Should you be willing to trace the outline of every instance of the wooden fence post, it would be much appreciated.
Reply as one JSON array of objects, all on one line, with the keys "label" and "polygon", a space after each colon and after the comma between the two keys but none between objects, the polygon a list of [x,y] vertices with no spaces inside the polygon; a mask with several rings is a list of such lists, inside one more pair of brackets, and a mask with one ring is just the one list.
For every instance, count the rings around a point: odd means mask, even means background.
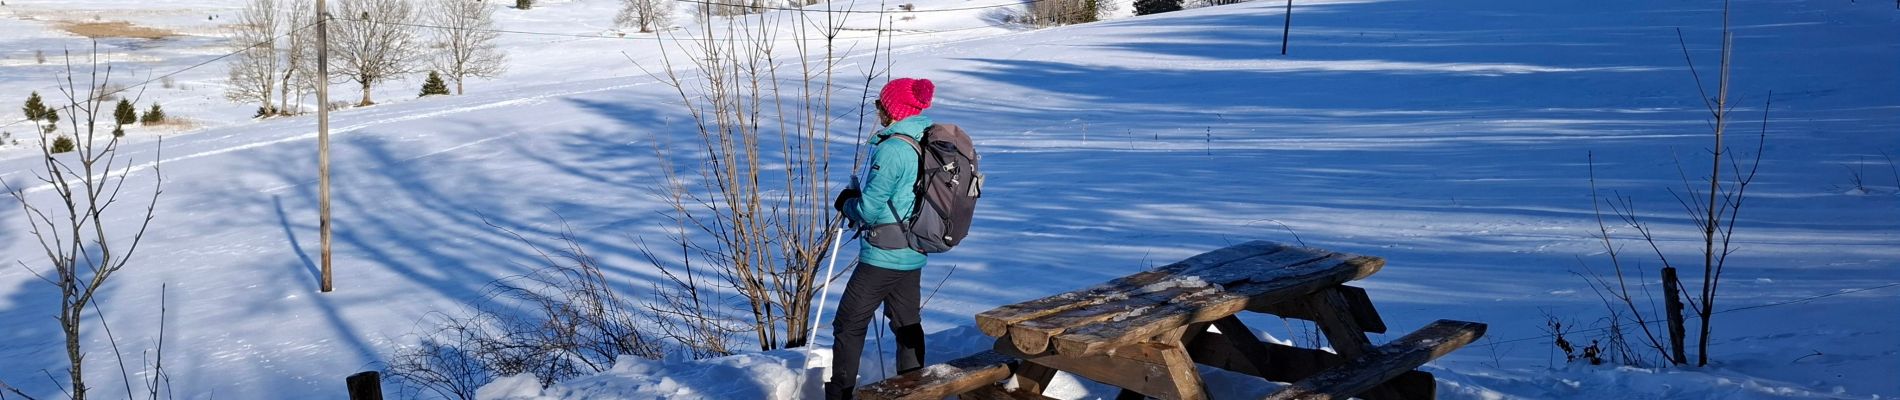
[{"label": "wooden fence post", "polygon": [[1684,308],[1676,267],[1664,267],[1661,272],[1665,295],[1665,315],[1671,348],[1670,358],[1672,363],[1678,365],[1686,364],[1686,357],[1684,349],[1685,332],[1683,312]]},{"label": "wooden fence post", "polygon": [[348,376],[346,380],[350,400],[382,400],[383,398],[380,386],[380,373],[376,371],[365,371]]}]

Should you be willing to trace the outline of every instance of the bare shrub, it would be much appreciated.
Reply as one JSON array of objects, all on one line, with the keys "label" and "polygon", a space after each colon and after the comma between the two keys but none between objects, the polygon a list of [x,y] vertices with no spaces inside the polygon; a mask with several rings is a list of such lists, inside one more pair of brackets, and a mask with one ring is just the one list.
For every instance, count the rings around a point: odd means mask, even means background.
[{"label": "bare shrub", "polygon": [[563,244],[551,253],[518,233],[490,224],[493,228],[509,234],[535,250],[543,267],[531,273],[497,280],[489,285],[487,304],[468,316],[454,317],[439,313],[425,321],[419,344],[399,349],[385,368],[390,377],[409,388],[429,391],[447,398],[473,399],[475,389],[499,376],[533,372],[545,385],[579,376],[602,372],[612,367],[616,358],[624,355],[652,359],[661,358],[667,350],[661,339],[649,332],[651,324],[643,304],[618,294],[596,260],[588,255],[570,229],[565,228],[557,239]]},{"label": "bare shrub", "polygon": [[[1678,276],[1678,266],[1659,245],[1651,227],[1643,221],[1632,200],[1624,195],[1601,201],[1596,195],[1593,160],[1590,185],[1599,225],[1598,238],[1609,255],[1614,281],[1590,271],[1585,278],[1603,299],[1613,325],[1634,324],[1643,332],[1642,340],[1662,357],[1677,365],[1687,364],[1685,305],[1697,318],[1699,324],[1696,338],[1697,366],[1706,366],[1709,358],[1708,350],[1716,299],[1727,260],[1736,250],[1732,243],[1738,216],[1745,203],[1747,189],[1757,175],[1765,145],[1768,111],[1772,106],[1772,91],[1765,100],[1754,160],[1746,164],[1739,161],[1725,143],[1733,107],[1729,102],[1733,34],[1728,21],[1728,3],[1724,1],[1722,40],[1716,96],[1710,96],[1678,30],[1679,40],[1684,57],[1711,119],[1710,175],[1693,179],[1677,159],[1678,174],[1683,184],[1681,191],[1669,190],[1697,231],[1701,244],[1700,291],[1690,294]],[[1661,297],[1665,308],[1661,313],[1654,310],[1655,294],[1649,292],[1639,269],[1624,267],[1615,243],[1603,221],[1601,205],[1607,205],[1626,227],[1632,228],[1654,253],[1661,266],[1657,273],[1665,292]],[[1658,321],[1668,322],[1667,333],[1654,333],[1649,324]],[[1637,274],[1633,280],[1625,274]]]},{"label": "bare shrub", "polygon": [[[722,314],[703,310],[730,307],[712,300],[731,292],[743,300],[734,313],[749,317],[741,324],[761,350],[803,346],[809,337],[817,281],[833,230],[842,223],[831,207],[831,145],[838,112],[832,108],[840,51],[834,40],[844,28],[842,19],[820,23],[771,13],[752,24],[699,24],[700,33],[687,40],[690,66],[674,68],[676,60],[663,57],[665,81],[674,88],[693,122],[699,140],[680,153],[663,145],[657,148],[666,178],[662,194],[673,210],[676,242],[686,262],[682,267],[655,262],[672,278],[673,300],[663,304],[667,308],[693,307],[696,311],[669,322],[671,327],[720,329],[731,321],[712,320]],[[783,24],[794,24],[791,52],[775,47]],[[715,285],[697,279],[700,267],[719,278]],[[697,162],[692,166],[675,165],[675,156]],[[715,336],[686,331],[685,338]],[[773,58],[776,53],[789,55],[787,62]],[[702,15],[715,10],[702,4]],[[888,45],[881,40],[872,53]],[[691,68],[691,79],[679,72]]]},{"label": "bare shrub", "polygon": [[1843,166],[1847,171],[1849,175],[1850,192],[1857,194],[1865,194],[1869,193],[1865,184],[1864,176],[1865,164],[1865,160],[1862,156],[1859,161],[1850,166]]}]

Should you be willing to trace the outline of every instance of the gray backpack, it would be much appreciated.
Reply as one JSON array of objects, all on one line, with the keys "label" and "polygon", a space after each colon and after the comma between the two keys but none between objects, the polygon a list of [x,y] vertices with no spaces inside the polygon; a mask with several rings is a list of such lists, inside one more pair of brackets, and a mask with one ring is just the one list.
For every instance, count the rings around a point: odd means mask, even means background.
[{"label": "gray backpack", "polygon": [[916,196],[915,207],[909,218],[897,218],[902,232],[878,232],[874,229],[867,240],[876,247],[889,249],[908,248],[926,254],[946,252],[960,243],[969,233],[977,200],[981,195],[983,176],[979,171],[979,157],[970,138],[960,127],[950,124],[936,124],[926,129],[921,143],[905,135],[891,135],[910,145],[919,152],[918,178],[913,189]]}]

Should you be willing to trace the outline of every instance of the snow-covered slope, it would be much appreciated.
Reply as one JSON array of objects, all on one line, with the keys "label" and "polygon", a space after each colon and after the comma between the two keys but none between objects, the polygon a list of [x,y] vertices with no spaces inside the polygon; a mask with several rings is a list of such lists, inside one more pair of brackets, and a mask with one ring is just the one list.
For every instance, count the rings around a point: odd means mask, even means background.
[{"label": "snow-covered slope", "polygon": [[[934,258],[924,280],[944,282],[924,311],[936,359],[971,350],[970,315],[992,307],[1073,289],[1247,239],[1293,241],[1388,258],[1389,267],[1363,283],[1396,333],[1442,318],[1488,322],[1488,339],[1430,365],[1448,398],[1738,398],[1899,396],[1900,287],[1879,289],[1719,315],[1710,368],[1646,370],[1564,364],[1542,336],[1546,313],[1590,326],[1603,314],[1599,300],[1573,272],[1605,262],[1594,232],[1585,161],[1593,154],[1601,188],[1630,197],[1660,225],[1664,250],[1690,255],[1694,236],[1668,190],[1681,184],[1672,156],[1694,164],[1708,144],[1703,113],[1672,28],[1681,27],[1700,66],[1713,64],[1720,2],[1631,0],[1576,2],[1362,0],[1298,2],[1289,56],[1278,55],[1280,4],[1250,3],[1034,31],[989,28],[919,35],[896,51],[895,74],[934,79],[940,88],[931,116],[969,128],[983,150],[990,183],[974,234],[954,252]],[[369,368],[412,339],[424,314],[470,308],[488,281],[531,270],[535,253],[489,223],[540,239],[559,230],[562,216],[621,281],[655,278],[634,238],[663,238],[665,206],[655,201],[653,146],[691,134],[670,90],[624,62],[649,47],[632,41],[506,37],[522,78],[452,97],[404,101],[334,114],[337,292],[317,294],[313,120],[238,121],[166,140],[162,163],[166,184],[153,235],[101,300],[121,346],[146,347],[157,338],[159,285],[169,286],[165,361],[183,398],[338,398],[345,375]],[[1900,282],[1900,191],[1881,156],[1900,151],[1900,42],[1900,12],[1878,2],[1736,1],[1735,101],[1742,119],[1756,119],[1769,91],[1775,93],[1762,172],[1743,214],[1719,309],[1773,304]],[[59,331],[50,318],[59,294],[18,266],[0,270],[0,379],[41,399],[60,396],[42,372],[64,369]],[[5,211],[0,218],[0,261],[41,262],[23,214]],[[29,179],[36,162],[15,154],[0,158],[0,179],[29,186],[30,201],[51,199]],[[117,373],[105,353],[89,358],[97,396],[117,397]],[[1300,329],[1262,318],[1250,324],[1280,339],[1310,341]],[[959,28],[994,22],[974,14],[919,22]],[[154,142],[138,141],[124,151],[139,164],[159,156]],[[552,30],[563,21],[503,20],[509,28]],[[1063,394],[1090,398],[1113,395],[1088,385],[1067,385]],[[128,188],[149,185],[155,173],[140,166]],[[545,6],[548,13],[574,13],[588,1]],[[773,353],[788,365],[803,365],[807,353]],[[1864,171],[1866,191],[1850,187],[1851,171]],[[917,6],[949,8],[972,2],[947,0]],[[1736,151],[1753,156],[1752,141],[1739,140]],[[108,345],[95,328],[86,345]],[[727,365],[767,366],[756,358]],[[853,72],[869,60],[846,59]]]}]

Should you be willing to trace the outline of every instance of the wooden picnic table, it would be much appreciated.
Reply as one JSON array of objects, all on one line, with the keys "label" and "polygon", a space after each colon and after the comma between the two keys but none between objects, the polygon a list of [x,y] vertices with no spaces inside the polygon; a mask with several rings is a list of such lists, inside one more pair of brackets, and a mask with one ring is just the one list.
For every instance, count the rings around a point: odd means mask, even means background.
[{"label": "wooden picnic table", "polygon": [[[1365,333],[1384,333],[1387,328],[1362,289],[1344,284],[1373,275],[1386,264],[1381,258],[1256,240],[1206,253],[1175,263],[1123,277],[1092,287],[1000,307],[975,315],[980,330],[998,339],[992,350],[899,376],[859,389],[860,399],[1038,398],[1058,370],[1124,389],[1121,398],[1206,399],[1196,363],[1292,384],[1268,397],[1275,399],[1324,399],[1356,396],[1376,400],[1433,398],[1436,384],[1430,375],[1413,369],[1479,338],[1486,329],[1481,323],[1440,320],[1383,346],[1374,346]],[[1313,321],[1337,353],[1262,342],[1236,315],[1244,310]],[[1016,390],[1005,390],[1002,382],[1014,377]]]}]

